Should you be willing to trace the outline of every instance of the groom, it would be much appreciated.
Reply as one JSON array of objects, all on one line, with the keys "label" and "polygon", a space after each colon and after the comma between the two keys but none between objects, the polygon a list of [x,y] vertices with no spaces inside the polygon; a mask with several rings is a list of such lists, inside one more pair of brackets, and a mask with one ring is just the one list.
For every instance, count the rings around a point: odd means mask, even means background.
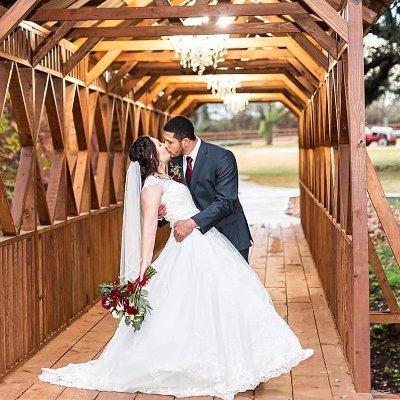
[{"label": "groom", "polygon": [[[187,185],[197,206],[201,211],[190,219],[179,221],[174,225],[174,236],[177,241],[181,241],[191,234],[193,230],[197,228],[204,234],[213,227],[225,235],[248,262],[249,249],[252,244],[252,237],[240,202],[238,198],[238,173],[236,161],[232,152],[219,146],[214,145],[201,140],[195,135],[193,123],[185,116],[178,116],[171,119],[165,124],[163,133],[164,143],[172,158],[169,164],[169,173],[174,179]],[[161,204],[159,216],[165,215],[165,207]]]}]

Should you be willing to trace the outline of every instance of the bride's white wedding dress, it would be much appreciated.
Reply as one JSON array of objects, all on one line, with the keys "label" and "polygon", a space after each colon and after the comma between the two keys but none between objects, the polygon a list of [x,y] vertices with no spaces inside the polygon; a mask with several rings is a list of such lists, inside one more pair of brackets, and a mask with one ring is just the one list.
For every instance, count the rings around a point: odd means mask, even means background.
[{"label": "bride's white wedding dress", "polygon": [[[115,333],[98,359],[78,364],[71,363],[59,369],[43,368],[39,380],[65,386],[106,391],[137,392],[171,395],[179,397],[209,395],[231,400],[236,393],[255,388],[259,383],[287,372],[315,352],[311,349],[303,350],[297,337],[275,310],[270,296],[256,274],[226,237],[213,228],[204,235],[196,229],[181,243],[176,242],[172,232],[168,242],[156,261],[152,265],[159,272],[148,282],[149,300],[154,311],[146,316],[140,331],[135,331],[121,320]],[[171,223],[188,218],[199,212],[187,187],[180,183],[151,176],[146,179],[143,188],[160,183],[163,188],[162,202],[167,206],[166,219]]]}]

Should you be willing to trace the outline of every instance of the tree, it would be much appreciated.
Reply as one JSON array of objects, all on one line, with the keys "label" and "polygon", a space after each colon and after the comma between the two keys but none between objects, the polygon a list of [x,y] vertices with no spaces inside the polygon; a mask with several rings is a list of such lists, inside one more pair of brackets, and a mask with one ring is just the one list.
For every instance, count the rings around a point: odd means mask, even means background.
[{"label": "tree", "polygon": [[374,25],[366,42],[366,55],[364,65],[364,70],[366,77],[365,83],[366,103],[369,104],[380,97],[384,93],[389,90],[400,96],[400,72],[398,66],[400,63],[400,0],[395,0],[379,20],[377,24]]},{"label": "tree", "polygon": [[7,99],[2,116],[0,116],[0,173],[2,173],[8,199],[11,200],[15,184],[15,180],[20,156],[20,148],[19,137],[16,124],[12,119],[9,110],[10,103]]},{"label": "tree", "polygon": [[260,120],[259,127],[258,131],[260,135],[264,137],[267,145],[272,145],[272,130],[277,123],[282,118],[287,115],[288,111],[285,107],[281,106],[277,106],[268,102],[264,107],[260,109]]}]

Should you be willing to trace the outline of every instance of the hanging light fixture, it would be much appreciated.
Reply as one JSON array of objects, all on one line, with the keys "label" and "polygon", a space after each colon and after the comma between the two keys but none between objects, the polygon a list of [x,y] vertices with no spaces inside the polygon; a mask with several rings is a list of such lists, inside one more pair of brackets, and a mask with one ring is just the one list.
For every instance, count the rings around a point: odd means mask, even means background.
[{"label": "hanging light fixture", "polygon": [[236,93],[236,89],[241,86],[241,80],[238,76],[216,75],[206,75],[205,78],[207,85],[207,89],[211,89],[212,93],[222,99],[224,99],[227,95]]},{"label": "hanging light fixture", "polygon": [[175,51],[175,56],[180,58],[180,64],[185,68],[190,68],[195,72],[197,71],[199,75],[202,75],[206,67],[213,66],[214,70],[217,66],[218,62],[223,61],[227,51],[226,47],[229,36],[228,34],[220,34],[216,35],[183,35],[173,36],[169,38]]},{"label": "hanging light fixture", "polygon": [[224,97],[223,103],[225,104],[229,111],[230,111],[234,114],[236,114],[244,110],[249,102],[250,94],[246,93],[232,93],[234,94],[229,94]]},{"label": "hanging light fixture", "polygon": [[[215,70],[219,61],[223,61],[224,57],[227,53],[227,43],[229,39],[229,34],[216,34],[214,35],[180,35],[168,37],[172,45],[175,52],[175,57],[180,58],[180,64],[185,68],[190,68],[195,72],[197,71],[199,75],[202,75],[206,67],[212,66]],[[187,26],[198,26],[209,22],[209,18],[207,17],[186,18],[183,23]],[[221,19],[221,23],[227,24],[230,21]]]}]

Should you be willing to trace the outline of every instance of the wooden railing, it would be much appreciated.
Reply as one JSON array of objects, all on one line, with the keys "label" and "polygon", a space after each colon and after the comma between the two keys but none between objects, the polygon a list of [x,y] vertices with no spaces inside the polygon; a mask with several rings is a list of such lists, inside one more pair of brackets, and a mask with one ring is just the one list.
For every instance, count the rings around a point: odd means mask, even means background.
[{"label": "wooden railing", "polygon": [[[362,54],[351,41],[339,60],[332,64],[326,79],[303,112],[299,122],[300,166],[299,171],[301,214],[301,222],[336,324],[347,360],[354,378],[357,390],[363,392],[370,392],[370,323],[400,323],[400,311],[394,292],[390,286],[367,229],[367,191],[375,209],[398,264],[400,265],[400,231],[389,205],[376,172],[367,154],[364,133],[364,102],[362,77],[355,73],[358,67],[362,68]],[[388,312],[369,312],[369,267],[371,265],[389,308]],[[356,38],[360,46],[361,38]]]},{"label": "wooden railing", "polygon": [[[35,68],[31,68],[27,60],[31,60],[31,44],[40,42],[43,33],[25,23],[10,36],[0,46],[0,116],[3,111],[4,99],[9,99],[17,128],[21,152],[11,204],[7,199],[3,180],[0,175],[0,291],[0,349],[0,379],[40,348],[90,306],[98,299],[97,284],[117,278],[119,270],[121,227],[125,173],[128,164],[127,151],[131,143],[141,134],[159,136],[168,115],[135,103],[131,92],[124,97],[104,92],[105,82],[101,75],[88,88],[84,83],[84,71],[89,60],[84,60],[64,78],[61,72],[60,57],[69,57],[68,44],[57,46]],[[41,173],[37,149],[38,135],[45,113],[47,118],[53,148],[48,178],[45,183]],[[156,252],[162,247],[170,232],[167,226],[157,234]],[[68,138],[71,133],[76,137],[77,150],[73,155],[68,147]],[[92,135],[96,136],[98,147],[95,151],[91,145]],[[96,168],[91,164],[95,158]]]},{"label": "wooden railing", "polygon": [[356,31],[360,25],[361,17],[359,9],[349,3],[347,16],[349,24],[349,41],[337,61],[332,62],[325,81],[320,87],[302,113],[299,123],[299,138],[300,152],[299,169],[301,213],[301,223],[324,288],[342,343],[343,349],[355,382],[356,390],[360,392],[370,392],[370,343],[368,245],[366,175],[366,147],[364,137],[364,95],[362,35]]}]

